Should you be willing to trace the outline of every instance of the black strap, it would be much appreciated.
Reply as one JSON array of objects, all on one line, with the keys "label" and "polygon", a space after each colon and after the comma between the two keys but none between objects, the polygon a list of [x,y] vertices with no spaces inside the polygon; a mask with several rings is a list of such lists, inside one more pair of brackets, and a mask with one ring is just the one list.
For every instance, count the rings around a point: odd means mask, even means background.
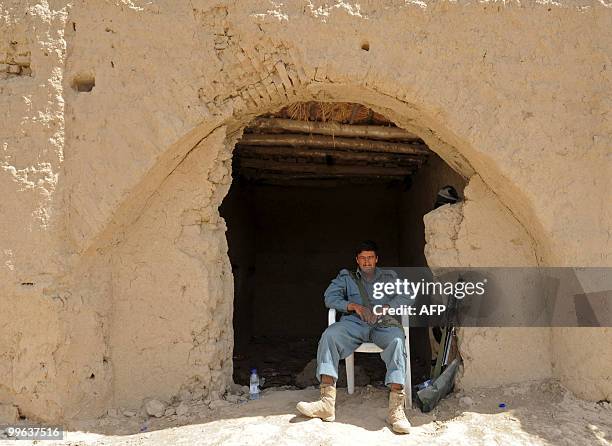
[{"label": "black strap", "polygon": [[[362,281],[357,277],[355,272],[349,271],[350,275],[356,283],[358,287],[361,297],[362,305],[373,311],[373,307],[364,286]],[[396,319],[393,316],[386,315],[379,317],[375,325],[382,327],[402,327],[402,324]]]},{"label": "black strap", "polygon": [[355,272],[351,271],[349,271],[350,274],[353,279],[356,283],[358,287],[360,294],[362,305],[368,307],[366,308],[372,309],[371,303],[369,299],[369,297],[361,280],[357,277]]}]

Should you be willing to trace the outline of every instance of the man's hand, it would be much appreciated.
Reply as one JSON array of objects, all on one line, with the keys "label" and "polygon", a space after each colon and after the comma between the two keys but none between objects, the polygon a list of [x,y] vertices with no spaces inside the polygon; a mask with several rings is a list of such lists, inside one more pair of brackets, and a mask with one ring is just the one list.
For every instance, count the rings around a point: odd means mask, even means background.
[{"label": "man's hand", "polygon": [[368,324],[373,324],[377,322],[378,316],[374,314],[371,310],[364,306],[357,304],[353,303],[349,303],[347,307],[348,310],[357,313],[360,318]]}]

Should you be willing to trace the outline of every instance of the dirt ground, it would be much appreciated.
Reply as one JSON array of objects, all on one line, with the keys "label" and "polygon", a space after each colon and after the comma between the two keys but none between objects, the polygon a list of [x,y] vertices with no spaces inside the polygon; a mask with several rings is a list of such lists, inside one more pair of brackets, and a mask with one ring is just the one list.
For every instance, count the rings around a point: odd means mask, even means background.
[{"label": "dirt ground", "polygon": [[[242,385],[248,385],[251,367],[256,367],[260,375],[265,377],[265,387],[293,386],[301,389],[316,382],[314,371],[310,371],[310,384],[303,384],[303,380],[296,379],[310,361],[316,358],[317,347],[320,336],[307,338],[303,337],[285,337],[281,339],[277,337],[253,337],[250,343],[240,348],[235,348],[233,359],[233,381]],[[364,353],[355,353],[355,366],[361,368],[371,384],[375,385],[384,383],[385,367],[380,356]],[[425,366],[424,359],[416,353],[411,351],[411,363],[413,383],[420,383],[428,378],[429,368]],[[411,331],[411,341],[414,339]]]},{"label": "dirt ground", "polygon": [[[329,423],[300,416],[295,411],[296,401],[315,399],[319,390],[312,388],[301,390],[265,390],[260,401],[251,401],[235,404],[223,400],[219,408],[212,410],[202,401],[190,401],[187,414],[150,418],[143,414],[128,417],[117,415],[84,422],[70,429],[63,442],[44,442],[44,444],[83,445],[158,445],[170,444],[241,445],[318,445],[391,444],[474,445],[608,445],[612,443],[612,405],[608,402],[595,403],[579,400],[554,381],[492,389],[482,389],[469,394],[457,393],[450,396],[428,415],[416,409],[406,411],[414,429],[409,435],[400,436],[393,433],[385,423],[387,396],[385,389],[370,386],[357,389],[355,395],[349,396],[343,388],[338,393],[336,422]],[[10,440],[0,440],[1,444],[15,444]],[[506,408],[500,408],[499,403],[506,403]]]}]

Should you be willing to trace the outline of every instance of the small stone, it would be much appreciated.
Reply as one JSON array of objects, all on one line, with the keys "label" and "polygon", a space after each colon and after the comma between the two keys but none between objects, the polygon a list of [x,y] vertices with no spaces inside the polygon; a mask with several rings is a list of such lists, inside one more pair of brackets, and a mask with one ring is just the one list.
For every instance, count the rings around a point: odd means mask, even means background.
[{"label": "small stone", "polygon": [[9,65],[8,68],[7,72],[13,74],[19,74],[21,71],[21,67],[18,65]]},{"label": "small stone", "polygon": [[209,408],[213,410],[229,406],[231,403],[227,402],[229,401],[221,400],[215,400],[210,403]]},{"label": "small stone", "polygon": [[189,412],[189,407],[187,404],[183,403],[182,403],[176,408],[176,412],[177,416],[181,417],[186,416]]},{"label": "small stone", "polygon": [[242,385],[242,392],[243,394],[247,394],[247,396],[250,392],[250,390],[249,386],[244,385],[243,387]]},{"label": "small stone", "polygon": [[[240,385],[235,383],[231,383],[233,384],[230,384],[230,392],[233,394],[239,394],[243,393],[243,386]],[[246,387],[245,385],[244,387]]]},{"label": "small stone", "polygon": [[226,401],[233,403],[237,403],[239,400],[239,396],[230,394],[229,393],[226,397]]},{"label": "small stone", "polygon": [[175,408],[171,407],[170,407],[166,409],[164,413],[164,416],[170,416],[175,414]]},{"label": "small stone", "polygon": [[459,401],[460,405],[463,406],[469,407],[473,405],[474,403],[473,399],[467,396],[463,396],[465,397],[461,397]]},{"label": "small stone", "polygon": [[107,415],[110,417],[116,417],[120,414],[119,413],[118,409],[114,408],[109,408],[107,411]]},{"label": "small stone", "polygon": [[124,410],[123,413],[124,416],[128,417],[132,417],[136,416],[137,412],[133,410]]},{"label": "small stone", "polygon": [[2,404],[0,407],[0,424],[12,424],[16,423],[19,419],[19,415],[17,407],[13,405],[7,404]]},{"label": "small stone", "polygon": [[147,414],[158,418],[163,417],[166,407],[164,403],[160,401],[155,399],[150,399],[152,400],[147,401],[145,405],[145,409]]}]

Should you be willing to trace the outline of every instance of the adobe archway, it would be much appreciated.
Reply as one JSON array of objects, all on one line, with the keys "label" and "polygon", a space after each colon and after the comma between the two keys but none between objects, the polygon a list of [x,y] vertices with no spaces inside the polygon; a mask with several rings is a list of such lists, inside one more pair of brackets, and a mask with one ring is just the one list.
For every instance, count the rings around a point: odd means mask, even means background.
[{"label": "adobe archway", "polygon": [[[114,262],[113,313],[110,330],[113,371],[114,404],[122,406],[139,405],[142,398],[153,395],[168,400],[183,384],[204,392],[221,391],[230,383],[233,336],[231,328],[233,293],[225,236],[225,225],[217,210],[229,188],[232,149],[242,129],[253,116],[277,109],[279,105],[271,106],[231,116],[185,155],[155,193],[149,206],[127,230],[123,239],[110,254]],[[512,253],[502,264],[536,264],[536,258],[531,237],[472,169],[467,157],[439,137],[445,131],[425,123],[427,114],[405,103],[367,90],[349,86],[317,85],[314,92],[307,88],[296,92],[291,98],[361,102],[391,118],[399,125],[422,136],[429,146],[466,177],[470,178],[466,194],[467,203],[428,221],[428,258],[432,266],[500,264],[495,255],[501,247]],[[505,351],[506,365],[487,383],[494,384],[507,380],[536,379],[550,375],[550,358],[547,344],[543,342],[533,351],[515,351],[528,357],[520,361]],[[501,358],[488,354],[493,342],[505,342],[509,351],[518,343],[516,334],[495,333],[483,342],[481,337],[466,345],[468,356],[478,358],[479,368],[467,368],[468,385],[493,361],[498,362]],[[503,227],[507,230],[502,237],[480,231],[482,218],[487,218],[488,227]],[[516,364],[533,364],[535,356],[541,367],[516,369]],[[136,310],[139,302],[146,303],[148,311]],[[143,265],[134,270],[126,270],[125,265]],[[473,250],[474,244],[482,244],[481,253]],[[453,240],[450,245],[444,242],[444,236]],[[538,333],[538,338],[546,339],[546,333]],[[126,324],[126,318],[131,318],[133,325]],[[168,296],[174,300],[168,308]],[[468,235],[460,234],[470,227]]]}]

